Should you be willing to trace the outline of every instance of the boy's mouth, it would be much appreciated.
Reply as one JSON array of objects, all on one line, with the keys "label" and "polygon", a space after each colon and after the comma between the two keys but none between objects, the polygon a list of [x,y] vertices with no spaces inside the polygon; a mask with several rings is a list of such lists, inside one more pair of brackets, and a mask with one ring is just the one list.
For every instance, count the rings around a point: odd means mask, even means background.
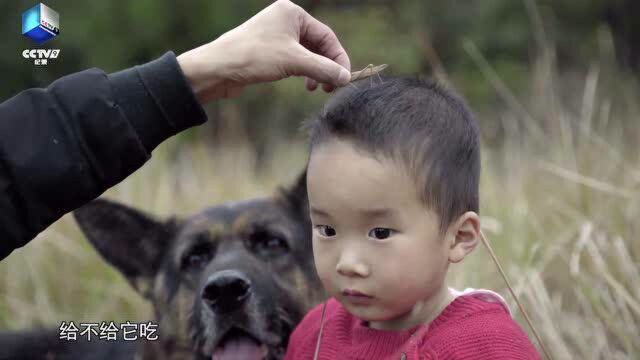
[{"label": "boy's mouth", "polygon": [[342,293],[344,296],[357,298],[372,298],[372,296],[353,289],[346,289],[342,291]]},{"label": "boy's mouth", "polygon": [[353,305],[370,305],[374,297],[356,290],[350,289],[346,289],[342,291],[343,299],[347,302]]}]

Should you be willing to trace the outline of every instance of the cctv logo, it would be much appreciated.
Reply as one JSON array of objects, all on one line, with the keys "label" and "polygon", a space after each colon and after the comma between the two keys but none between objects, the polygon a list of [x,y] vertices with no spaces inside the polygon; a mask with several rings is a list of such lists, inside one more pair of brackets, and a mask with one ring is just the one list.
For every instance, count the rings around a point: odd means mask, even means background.
[{"label": "cctv logo", "polygon": [[51,59],[56,59],[60,53],[60,49],[26,49],[22,52],[22,56],[26,59],[34,59],[34,65],[47,65],[50,58]]},{"label": "cctv logo", "polygon": [[[60,33],[59,24],[59,15],[56,11],[41,3],[22,13],[22,34],[29,38],[40,45],[56,37]],[[56,59],[61,51],[58,49],[27,49],[22,52],[22,56],[26,59],[34,59],[34,65],[47,65],[49,59]]]},{"label": "cctv logo", "polygon": [[27,49],[22,52],[22,56],[27,59],[31,58],[34,59],[54,59],[58,57],[60,50],[58,49]]},{"label": "cctv logo", "polygon": [[59,15],[57,12],[43,4],[39,4],[22,13],[22,34],[26,36],[40,45],[56,37],[60,33],[59,24]]},{"label": "cctv logo", "polygon": [[47,65],[49,59],[56,59],[60,53],[60,49],[27,49],[22,52],[22,56],[26,59],[34,59],[34,65]]}]

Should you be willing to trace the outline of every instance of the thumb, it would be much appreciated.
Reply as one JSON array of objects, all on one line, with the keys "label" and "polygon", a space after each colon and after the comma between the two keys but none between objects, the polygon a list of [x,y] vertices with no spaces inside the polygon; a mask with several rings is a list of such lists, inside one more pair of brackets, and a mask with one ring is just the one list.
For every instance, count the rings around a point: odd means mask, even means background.
[{"label": "thumb", "polygon": [[312,52],[303,46],[298,44],[300,55],[301,56],[295,57],[295,63],[293,65],[295,74],[311,78],[321,83],[330,84],[337,86],[345,86],[351,79],[351,74],[347,69],[330,59]]}]

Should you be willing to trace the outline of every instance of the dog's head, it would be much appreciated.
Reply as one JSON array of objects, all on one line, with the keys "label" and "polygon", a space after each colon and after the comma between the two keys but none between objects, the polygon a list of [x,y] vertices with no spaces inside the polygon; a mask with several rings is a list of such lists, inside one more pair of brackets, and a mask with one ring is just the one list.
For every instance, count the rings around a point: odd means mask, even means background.
[{"label": "dog's head", "polygon": [[291,332],[307,310],[324,296],[313,263],[305,177],[304,172],[293,186],[279,189],[274,196],[218,205],[187,218],[161,221],[132,208],[99,198],[75,211],[74,215],[81,229],[101,255],[121,272],[137,291],[154,304],[163,354],[174,354],[183,353],[185,358],[208,359],[282,359]]}]

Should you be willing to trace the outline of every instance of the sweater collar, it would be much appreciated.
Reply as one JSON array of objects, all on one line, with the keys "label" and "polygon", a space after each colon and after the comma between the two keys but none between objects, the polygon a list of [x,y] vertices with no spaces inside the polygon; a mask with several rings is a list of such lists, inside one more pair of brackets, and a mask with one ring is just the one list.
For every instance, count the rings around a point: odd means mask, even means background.
[{"label": "sweater collar", "polygon": [[341,314],[332,320],[344,323],[336,323],[336,328],[345,330],[337,333],[340,349],[348,349],[349,353],[357,358],[376,359],[381,359],[396,355],[402,352],[412,353],[427,333],[434,330],[443,324],[457,318],[464,317],[472,313],[486,309],[487,304],[472,296],[458,296],[429,324],[419,324],[411,328],[403,330],[381,330],[368,327],[367,322],[352,315],[341,305],[338,310]]}]

